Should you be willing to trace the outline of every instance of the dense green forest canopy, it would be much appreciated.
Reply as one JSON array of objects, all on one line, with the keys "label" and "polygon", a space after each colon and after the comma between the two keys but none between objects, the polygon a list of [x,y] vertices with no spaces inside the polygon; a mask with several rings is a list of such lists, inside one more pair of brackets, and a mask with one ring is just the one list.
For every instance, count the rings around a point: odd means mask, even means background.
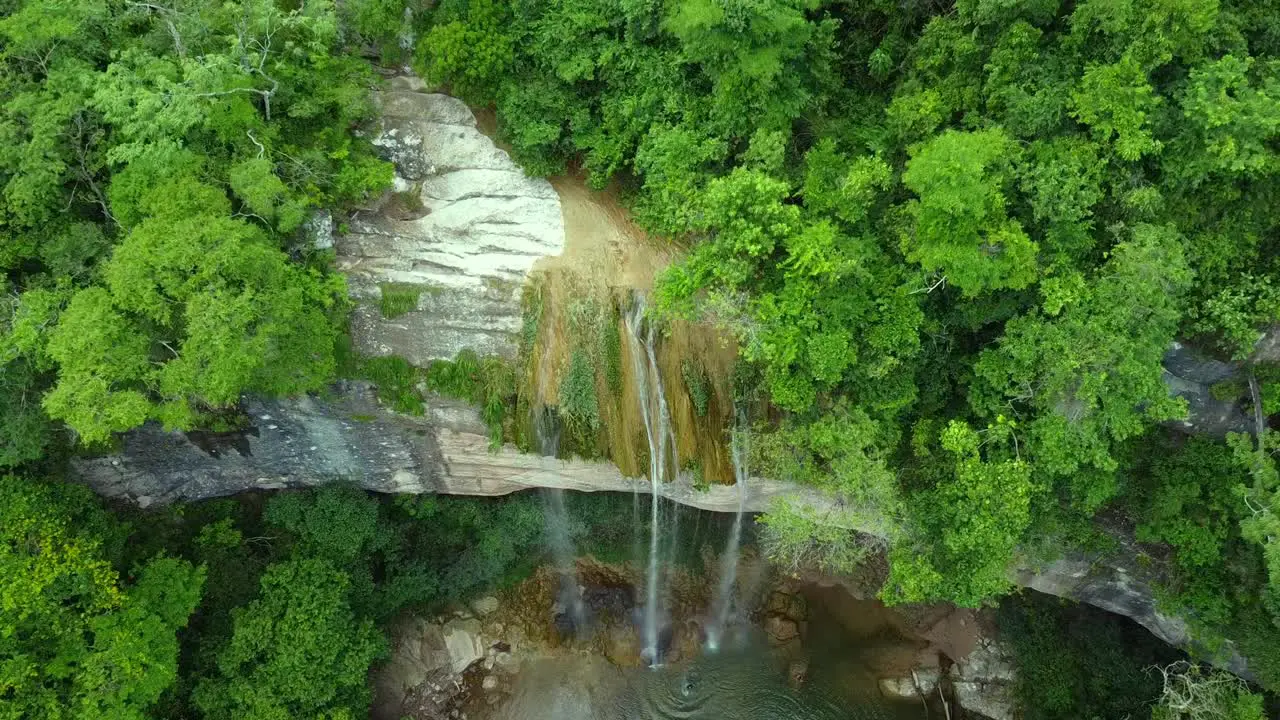
[{"label": "dense green forest canopy", "polygon": [[[567,0],[509,3],[443,0],[415,55],[424,72],[473,102],[496,106],[500,130],[526,168],[550,174],[578,164],[596,186],[620,181],[649,229],[689,243],[688,256],[663,276],[658,293],[663,312],[720,323],[734,332],[781,424],[769,422],[757,466],[839,491],[892,536],[886,600],[979,603],[1008,591],[1010,562],[1107,542],[1092,522],[1100,516],[1172,551],[1167,604],[1207,628],[1232,629],[1269,683],[1279,682],[1280,573],[1275,435],[1191,440],[1166,428],[1187,411],[1162,382],[1161,358],[1176,338],[1240,363],[1258,389],[1240,383],[1214,391],[1265,417],[1280,408],[1276,367],[1253,357],[1254,344],[1280,316],[1276,287],[1280,112],[1280,5],[1216,0],[861,2],[685,0]],[[824,520],[793,515],[769,525],[774,532],[817,536]]]},{"label": "dense green forest canopy", "polygon": [[[1280,689],[1280,434],[1192,439],[1168,428],[1187,411],[1162,383],[1161,357],[1176,338],[1239,363],[1244,378],[1214,390],[1264,419],[1280,413],[1280,369],[1254,355],[1255,342],[1280,319],[1280,4],[1274,0],[864,0],[486,0],[202,3],[190,0],[0,0],[0,463],[29,479],[5,479],[3,562],[34,569],[32,587],[4,572],[4,598],[31,607],[0,634],[0,697],[46,715],[140,717],[174,678],[175,630],[191,619],[212,640],[166,700],[211,717],[357,716],[366,702],[362,670],[385,650],[372,627],[391,610],[438,597],[438,587],[502,573],[414,567],[385,533],[387,506],[315,498],[309,510],[282,499],[260,521],[286,528],[296,543],[249,568],[229,559],[251,551],[229,517],[211,520],[193,539],[152,534],[147,556],[119,548],[123,534],[85,498],[35,482],[66,455],[151,420],[179,429],[218,425],[244,392],[295,393],[319,389],[333,378],[346,301],[342,280],[306,239],[309,217],[322,207],[340,213],[385,188],[393,173],[366,141],[376,77],[365,55],[415,68],[475,105],[495,107],[503,139],[531,174],[580,168],[597,188],[616,181],[644,226],[689,250],[660,280],[659,312],[723,324],[739,338],[748,393],[770,405],[753,461],[762,471],[821,485],[844,498],[850,513],[871,516],[891,541],[886,600],[982,604],[1011,590],[1006,569],[1075,548],[1106,549],[1099,522],[1133,533],[1170,566],[1162,603],[1191,619],[1204,640],[1232,636],[1263,684]],[[781,548],[858,545],[852,534],[792,511],[768,523]],[[303,621],[318,637],[283,647],[274,633]],[[147,678],[127,696],[111,690],[131,672]],[[316,526],[361,538],[338,542],[309,534]],[[318,674],[302,680],[280,670],[300,662]],[[141,625],[143,642],[112,644]],[[236,583],[204,580],[253,569]]]}]

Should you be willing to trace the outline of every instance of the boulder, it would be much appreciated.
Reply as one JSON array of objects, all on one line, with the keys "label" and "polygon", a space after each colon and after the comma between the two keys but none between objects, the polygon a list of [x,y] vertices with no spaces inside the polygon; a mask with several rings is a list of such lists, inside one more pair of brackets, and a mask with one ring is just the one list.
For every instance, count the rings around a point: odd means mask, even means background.
[{"label": "boulder", "polygon": [[796,621],[776,615],[771,615],[766,619],[764,627],[771,643],[775,645],[784,645],[799,638],[800,632]]},{"label": "boulder", "polygon": [[474,614],[478,617],[486,617],[496,612],[499,608],[499,602],[497,598],[492,596],[485,596],[472,601],[470,607]]},{"label": "boulder", "polygon": [[483,640],[480,622],[476,618],[460,619],[455,618],[444,625],[441,631],[450,666],[454,673],[461,673],[475,662],[484,658],[487,649]]},{"label": "boulder", "polygon": [[898,700],[908,700],[930,695],[937,691],[941,675],[937,668],[921,668],[913,671],[911,675],[902,677],[881,678],[878,682],[881,694],[888,698]]},{"label": "boulder", "polygon": [[1013,694],[1016,671],[1011,654],[992,638],[982,638],[966,657],[958,659],[950,670],[949,675],[956,703],[969,712],[979,714],[991,720],[1013,720],[1016,716],[1016,702]]}]

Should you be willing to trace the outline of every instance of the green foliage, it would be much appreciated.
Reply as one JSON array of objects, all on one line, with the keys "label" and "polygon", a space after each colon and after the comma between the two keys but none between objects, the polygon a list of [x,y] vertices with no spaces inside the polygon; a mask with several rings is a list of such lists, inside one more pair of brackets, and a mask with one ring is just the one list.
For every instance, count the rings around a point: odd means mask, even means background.
[{"label": "green foliage", "polygon": [[7,100],[0,114],[0,267],[20,311],[0,324],[0,384],[17,418],[6,427],[27,459],[48,441],[50,426],[32,410],[38,407],[91,445],[152,418],[172,428],[192,429],[206,413],[234,405],[242,392],[293,393],[317,389],[332,376],[333,320],[345,291],[339,278],[291,262],[282,250],[314,207],[359,203],[391,181],[390,165],[373,158],[371,146],[352,132],[371,115],[368,65],[342,52],[334,7],[328,3],[296,9],[265,0],[219,5],[180,4],[175,6],[19,0],[6,6],[0,28],[0,92]]},{"label": "green foliage", "polygon": [[1005,600],[996,614],[1001,636],[1011,649],[1018,672],[1014,688],[1023,716],[1029,720],[1075,720],[1079,718],[1144,717],[1151,702],[1160,694],[1160,684],[1150,667],[1175,660],[1174,652],[1142,628],[1126,620],[1085,606],[1069,605],[1060,600],[1031,593]]},{"label": "green foliage", "polygon": [[[855,529],[884,538],[894,538],[904,515],[902,497],[881,447],[888,445],[884,437],[885,429],[858,409],[839,408],[808,421],[793,421],[771,431],[767,429],[751,434],[749,467],[761,476],[781,478],[818,487],[836,494],[846,506],[839,520],[846,529]],[[801,527],[791,522],[790,527]]]},{"label": "green foliage", "polygon": [[294,539],[294,552],[303,556],[323,559],[340,568],[348,567],[388,543],[381,535],[385,528],[380,528],[379,503],[360,491],[332,486],[328,486],[310,494],[285,494],[273,497],[267,505],[264,517],[266,523],[289,533]]},{"label": "green foliage", "polygon": [[600,340],[600,349],[603,373],[607,387],[612,395],[616,398],[621,397],[623,391],[622,348],[622,323],[618,312],[615,307],[608,322],[604,327]]},{"label": "green foliage", "polygon": [[503,73],[512,64],[514,53],[514,39],[503,31],[509,27],[509,18],[504,5],[493,0],[470,0],[464,5],[467,11],[460,17],[454,17],[447,4],[437,11],[437,23],[432,27],[419,46],[417,59],[426,77],[448,79],[463,96],[476,101],[492,100]]},{"label": "green foliage", "polygon": [[1138,226],[1132,240],[1116,246],[1087,293],[1067,304],[1068,296],[1058,296],[1041,311],[1034,311],[1010,321],[998,346],[983,350],[974,368],[977,379],[969,398],[972,406],[990,420],[1015,411],[1024,452],[1045,481],[1062,482],[1065,495],[1076,506],[1090,513],[1115,494],[1117,461],[1113,454],[1114,445],[1142,433],[1146,421],[1175,419],[1183,412],[1180,401],[1167,395],[1160,362],[1177,329],[1179,296],[1192,280],[1174,233],[1168,228]]},{"label": "green foliage", "polygon": [[393,319],[416,310],[423,290],[422,286],[404,283],[382,283],[380,287],[380,309],[382,317],[386,319]]},{"label": "green foliage", "polygon": [[890,551],[891,573],[881,596],[891,602],[921,602],[944,598],[962,606],[975,607],[1010,590],[1009,570],[1017,547],[1029,525],[1031,502],[1036,489],[1032,482],[1030,465],[1020,459],[996,459],[1005,453],[989,450],[985,459],[981,451],[983,442],[997,447],[1008,443],[1014,428],[1004,424],[986,428],[984,437],[967,425],[953,420],[941,434],[940,446],[955,462],[954,475],[913,498],[910,504],[916,529]]},{"label": "green foliage", "polygon": [[429,391],[469,402],[480,407],[482,417],[490,431],[491,446],[500,446],[505,436],[505,422],[510,415],[515,403],[516,390],[514,369],[508,361],[498,356],[478,357],[472,350],[464,349],[458,353],[454,361],[433,360],[425,372],[424,384]]},{"label": "green foliage", "polygon": [[1146,73],[1132,56],[1126,56],[1117,63],[1090,66],[1081,78],[1078,87],[1072,94],[1073,115],[1081,122],[1089,127],[1097,141],[1111,143],[1117,155],[1125,161],[1139,161],[1143,156],[1160,153],[1162,142],[1153,138],[1148,117],[1154,113],[1162,101],[1148,82]]},{"label": "green foliage", "polygon": [[1213,572],[1224,564],[1224,546],[1232,532],[1239,505],[1237,490],[1247,479],[1246,473],[1238,466],[1230,448],[1219,442],[1205,438],[1191,438],[1179,447],[1153,441],[1150,447],[1151,459],[1142,479],[1146,506],[1139,511],[1143,520],[1137,528],[1137,539],[1146,542],[1163,542],[1175,549],[1179,568],[1190,574]]},{"label": "green foliage", "polygon": [[1012,176],[1010,161],[1017,148],[1009,137],[997,129],[968,133],[947,131],[915,150],[902,177],[903,183],[920,197],[918,203],[910,207],[916,225],[902,241],[908,259],[919,262],[925,270],[941,272],[968,297],[1001,288],[1022,289],[1035,280],[1037,247],[1018,222],[1007,217],[1004,187]]},{"label": "green foliage", "polygon": [[523,494],[497,499],[484,499],[432,496],[400,496],[394,501],[395,511],[390,517],[404,528],[409,540],[404,557],[429,558],[437,568],[439,594],[437,600],[463,600],[477,592],[512,583],[528,575],[542,559],[539,553],[529,551],[541,542],[544,524],[542,507],[536,498]]},{"label": "green foliage", "polygon": [[575,351],[571,355],[568,367],[560,379],[558,402],[559,412],[572,439],[575,447],[588,452],[593,448],[595,438],[600,426],[600,414],[596,388],[596,377],[593,365],[584,351]]},{"label": "green foliage", "polygon": [[771,562],[788,572],[815,571],[829,575],[851,574],[880,543],[875,538],[858,534],[863,528],[857,513],[830,508],[821,509],[784,500],[777,500],[767,513],[758,517],[761,550]]},{"label": "green foliage", "polygon": [[12,476],[0,476],[0,605],[6,609],[0,621],[0,687],[7,717],[73,718],[142,718],[177,678],[178,646],[176,632],[184,626],[200,598],[205,572],[182,560],[157,555],[135,570],[132,583],[125,586],[104,551],[104,536],[95,533],[106,520],[84,523],[85,506],[93,503],[87,492]]},{"label": "green foliage", "polygon": [[705,417],[708,411],[711,394],[711,390],[707,376],[704,369],[693,361],[687,359],[682,362],[681,373],[686,390],[693,403],[696,415],[700,417]]},{"label": "green foliage", "polygon": [[385,641],[370,620],[355,617],[345,596],[349,581],[347,576],[322,559],[296,559],[273,565],[262,577],[260,598],[233,612],[233,630],[229,643],[217,654],[218,675],[203,681],[195,691],[195,702],[206,718],[360,717],[367,713],[369,694],[366,680],[370,664],[387,653]]},{"label": "green foliage", "polygon": [[357,377],[362,377],[374,383],[379,399],[397,412],[416,415],[422,415],[425,409],[417,384],[421,379],[421,372],[402,357],[397,356],[366,357],[359,359],[353,374]]},{"label": "green foliage", "polygon": [[1198,320],[1191,326],[1193,330],[1216,335],[1216,345],[1237,360],[1243,360],[1252,354],[1263,333],[1258,329],[1280,317],[1280,288],[1271,277],[1248,274],[1241,277],[1233,284],[1223,288],[1214,295],[1206,299],[1200,308]]}]

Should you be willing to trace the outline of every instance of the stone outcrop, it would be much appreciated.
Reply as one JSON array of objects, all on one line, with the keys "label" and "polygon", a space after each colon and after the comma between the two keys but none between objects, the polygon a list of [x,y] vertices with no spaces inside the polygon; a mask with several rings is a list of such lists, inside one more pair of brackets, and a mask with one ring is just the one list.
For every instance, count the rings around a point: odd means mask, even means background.
[{"label": "stone outcrop", "polygon": [[[462,101],[439,93],[425,92],[425,84],[417,78],[403,76],[390,79],[388,89],[378,94],[382,125],[372,140],[396,166],[395,189],[370,208],[353,214],[346,231],[335,238],[338,268],[346,274],[356,307],[350,323],[355,348],[368,355],[397,354],[422,367],[432,359],[451,358],[464,348],[486,355],[514,356],[521,323],[521,292],[527,275],[537,260],[563,251],[565,233],[559,198],[547,179],[529,177],[478,128],[476,118]],[[416,304],[401,314],[385,318],[380,307],[382,292],[390,286],[417,296]]]},{"label": "stone outcrop", "polygon": [[[535,488],[556,488],[586,492],[650,492],[649,481],[625,476],[611,463],[560,459],[524,454],[509,446],[493,450],[476,410],[444,400],[432,401],[427,417],[418,418],[389,413],[380,407],[369,384],[345,382],[328,396],[275,400],[246,399],[244,406],[252,425],[234,433],[167,432],[153,423],[123,436],[118,454],[74,460],[73,473],[103,496],[129,500],[144,506],[225,496],[252,490],[274,490],[348,481],[374,492],[497,496]],[[661,494],[676,502],[708,511],[735,512],[740,502],[735,487],[719,485],[697,490],[688,480],[663,484]],[[785,497],[799,502],[828,503],[820,492],[778,481],[753,479],[746,506],[752,513],[766,510],[776,498]]]},{"label": "stone outcrop", "polygon": [[1256,415],[1252,399],[1243,393],[1238,397],[1225,399],[1214,393],[1214,386],[1230,382],[1239,382],[1246,378],[1252,365],[1280,363],[1280,325],[1272,325],[1262,334],[1249,358],[1242,361],[1224,361],[1213,358],[1182,342],[1174,342],[1163,358],[1163,379],[1171,394],[1184,398],[1188,404],[1188,416],[1179,425],[1189,432],[1222,436],[1230,432],[1255,433],[1264,420]]},{"label": "stone outcrop", "polygon": [[1180,342],[1175,342],[1163,358],[1163,379],[1171,394],[1187,400],[1188,412],[1186,419],[1179,422],[1182,428],[1192,432],[1221,436],[1231,432],[1253,432],[1253,421],[1240,402],[1220,399],[1212,393],[1213,386],[1236,377],[1240,367],[1236,364],[1213,359]]},{"label": "stone outcrop", "polygon": [[984,637],[979,640],[976,647],[966,656],[957,660],[948,673],[956,703],[966,710],[994,720],[1012,720],[1017,716],[1014,686],[1016,679],[1016,668],[1010,652],[993,639]]},{"label": "stone outcrop", "polygon": [[[585,492],[650,492],[648,480],[626,477],[612,464],[526,455],[509,446],[493,451],[475,409],[442,400],[433,401],[425,418],[402,416],[382,409],[368,384],[350,383],[335,387],[328,396],[266,401],[247,399],[244,406],[253,425],[235,433],[177,433],[150,424],[123,436],[119,453],[73,460],[73,473],[100,494],[143,505],[197,500],[249,491],[305,487],[345,480],[375,492],[497,496],[534,488],[557,488]],[[1019,585],[1086,603],[1132,618],[1169,643],[1185,647],[1192,641],[1185,621],[1163,614],[1156,606],[1155,570],[1137,565],[1135,547],[1105,556],[1075,556],[1014,572]],[[709,511],[735,512],[740,500],[735,486],[716,485],[700,490],[684,479],[663,484],[660,493],[674,502]],[[765,511],[779,498],[826,507],[834,500],[814,490],[779,481],[752,478],[745,507],[751,512]],[[1247,663],[1227,647],[1223,663],[1236,673],[1247,674]]]}]

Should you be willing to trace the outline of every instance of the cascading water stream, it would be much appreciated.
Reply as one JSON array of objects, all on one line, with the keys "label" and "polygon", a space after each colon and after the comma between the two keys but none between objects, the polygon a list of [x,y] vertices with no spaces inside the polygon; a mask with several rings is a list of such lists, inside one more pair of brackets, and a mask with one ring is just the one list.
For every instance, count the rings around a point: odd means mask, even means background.
[{"label": "cascading water stream", "polygon": [[[576,552],[571,538],[569,518],[564,499],[564,491],[558,487],[542,489],[544,521],[547,542],[552,555],[559,581],[557,602],[570,622],[574,632],[581,632],[585,626],[585,612],[579,587],[576,563]],[[534,435],[541,455],[545,457],[557,457],[559,449],[560,429],[554,409],[545,405],[536,410],[533,420]],[[546,387],[547,382],[545,369],[540,380],[540,391]]]},{"label": "cascading water stream", "polygon": [[564,499],[564,491],[558,488],[544,489],[544,512],[548,537],[560,583],[558,603],[572,624],[573,632],[581,632],[586,624],[585,611],[579,586],[576,564],[576,556],[569,530],[569,520]]},{"label": "cascading water stream", "polygon": [[731,454],[739,502],[731,532],[721,559],[721,569],[719,587],[712,608],[711,621],[707,629],[706,647],[709,652],[719,651],[731,607],[739,560],[743,516],[747,497],[747,485],[749,474],[747,468],[747,451],[748,433],[744,419],[740,413],[737,427],[731,436]]},{"label": "cascading water stream", "polygon": [[662,488],[669,465],[676,467],[674,435],[654,350],[655,333],[652,325],[644,322],[645,305],[643,296],[637,293],[625,318],[638,397],[649,450],[650,506],[650,542],[646,574],[646,598],[643,610],[642,629],[643,656],[652,666],[661,664],[659,616],[662,596],[660,589],[661,508]]}]

